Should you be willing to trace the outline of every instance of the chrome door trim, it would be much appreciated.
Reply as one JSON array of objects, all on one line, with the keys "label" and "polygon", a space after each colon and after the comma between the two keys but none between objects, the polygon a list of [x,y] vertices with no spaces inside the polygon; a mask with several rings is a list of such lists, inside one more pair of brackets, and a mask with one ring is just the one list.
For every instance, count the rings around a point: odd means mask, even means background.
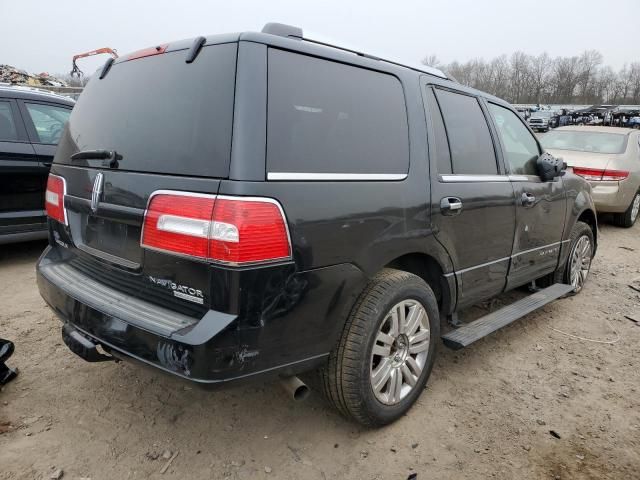
[{"label": "chrome door trim", "polygon": [[458,183],[481,182],[510,182],[509,176],[505,175],[480,175],[458,174],[446,174],[444,175],[440,175],[440,181],[447,183]]},{"label": "chrome door trim", "polygon": [[369,173],[327,173],[305,172],[267,172],[267,180],[286,181],[399,181],[407,178],[407,174]]},{"label": "chrome door trim", "polygon": [[560,245],[571,242],[569,240],[565,240],[558,242],[554,242],[554,243],[530,249],[513,254],[508,257],[504,257],[481,264],[459,270],[455,270],[452,272],[442,275],[447,278],[452,276],[455,274],[460,274],[465,273],[471,271],[475,269],[486,267],[493,264],[512,259],[521,255],[529,253],[546,248],[554,247]]}]

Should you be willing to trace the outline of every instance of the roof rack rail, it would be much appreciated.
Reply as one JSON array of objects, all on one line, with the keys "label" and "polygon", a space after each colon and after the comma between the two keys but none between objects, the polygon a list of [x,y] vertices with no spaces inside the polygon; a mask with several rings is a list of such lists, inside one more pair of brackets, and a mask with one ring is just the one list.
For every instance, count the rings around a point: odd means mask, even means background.
[{"label": "roof rack rail", "polygon": [[371,55],[364,52],[329,43],[322,41],[304,37],[302,28],[281,23],[269,22],[262,28],[262,33],[265,33],[300,40],[344,51],[370,59],[384,62],[403,67],[416,71],[433,75],[447,79],[452,79],[437,68],[426,66],[417,67]]}]

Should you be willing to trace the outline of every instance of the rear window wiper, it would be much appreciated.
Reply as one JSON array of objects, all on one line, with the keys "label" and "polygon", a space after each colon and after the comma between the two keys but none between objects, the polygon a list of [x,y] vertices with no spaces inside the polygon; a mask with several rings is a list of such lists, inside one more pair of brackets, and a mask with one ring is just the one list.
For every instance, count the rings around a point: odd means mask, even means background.
[{"label": "rear window wiper", "polygon": [[100,149],[95,150],[89,150],[81,151],[71,155],[70,159],[73,161],[78,160],[103,160],[103,166],[107,166],[110,168],[118,168],[119,162],[123,157],[115,151]]}]

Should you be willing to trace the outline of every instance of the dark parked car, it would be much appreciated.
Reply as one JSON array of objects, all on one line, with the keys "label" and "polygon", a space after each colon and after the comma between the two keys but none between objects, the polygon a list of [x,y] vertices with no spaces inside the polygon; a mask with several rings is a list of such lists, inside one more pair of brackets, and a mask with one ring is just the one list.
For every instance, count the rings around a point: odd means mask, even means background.
[{"label": "dark parked car", "polygon": [[75,102],[66,97],[29,88],[0,85],[0,244],[26,240],[47,238],[47,225],[44,207],[47,178],[59,138]]},{"label": "dark parked car", "polygon": [[[133,359],[204,386],[217,386],[260,376],[285,377],[291,390],[300,395],[306,387],[294,375],[315,371],[326,396],[343,414],[369,426],[392,422],[409,409],[425,387],[441,337],[452,348],[462,348],[558,297],[582,290],[596,247],[597,224],[589,185],[583,178],[564,172],[562,163],[544,152],[523,119],[504,101],[455,83],[436,70],[420,70],[303,38],[301,29],[270,23],[262,32],[211,36],[162,45],[111,60],[90,80],[71,115],[53,164],[47,195],[51,242],[37,264],[40,294],[63,321],[63,339],[72,350],[87,360]],[[475,322],[460,324],[457,311],[535,280],[538,291]]]}]

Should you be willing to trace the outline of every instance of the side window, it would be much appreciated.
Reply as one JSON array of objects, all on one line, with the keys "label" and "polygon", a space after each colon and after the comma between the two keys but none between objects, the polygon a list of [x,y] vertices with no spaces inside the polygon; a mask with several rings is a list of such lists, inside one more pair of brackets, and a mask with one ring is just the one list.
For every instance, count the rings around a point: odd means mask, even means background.
[{"label": "side window", "polygon": [[436,89],[436,95],[444,120],[448,137],[454,174],[493,175],[498,173],[494,147],[486,120],[477,99],[471,96],[451,92],[446,90]]},{"label": "side window", "polygon": [[409,166],[409,143],[406,107],[402,85],[395,76],[275,49],[269,49],[267,153],[267,172],[327,173],[406,174]]},{"label": "side window", "polygon": [[537,142],[533,136],[518,117],[511,111],[506,108],[490,103],[489,104],[489,109],[496,125],[500,136],[505,153],[506,158],[509,163],[511,173],[527,175],[537,175],[536,165],[536,161],[540,153]]},{"label": "side window", "polygon": [[5,101],[0,101],[0,141],[18,141],[18,136],[16,126],[14,120],[10,103]]},{"label": "side window", "polygon": [[43,104],[25,103],[28,112],[35,127],[39,143],[48,144],[57,144],[62,133],[62,131],[69,117],[71,110],[67,108]]},{"label": "side window", "polygon": [[427,97],[427,106],[432,123],[435,137],[433,143],[437,164],[437,170],[439,174],[451,174],[452,170],[451,157],[448,144],[446,132],[440,110],[434,94],[431,88],[427,88],[426,99]]}]

